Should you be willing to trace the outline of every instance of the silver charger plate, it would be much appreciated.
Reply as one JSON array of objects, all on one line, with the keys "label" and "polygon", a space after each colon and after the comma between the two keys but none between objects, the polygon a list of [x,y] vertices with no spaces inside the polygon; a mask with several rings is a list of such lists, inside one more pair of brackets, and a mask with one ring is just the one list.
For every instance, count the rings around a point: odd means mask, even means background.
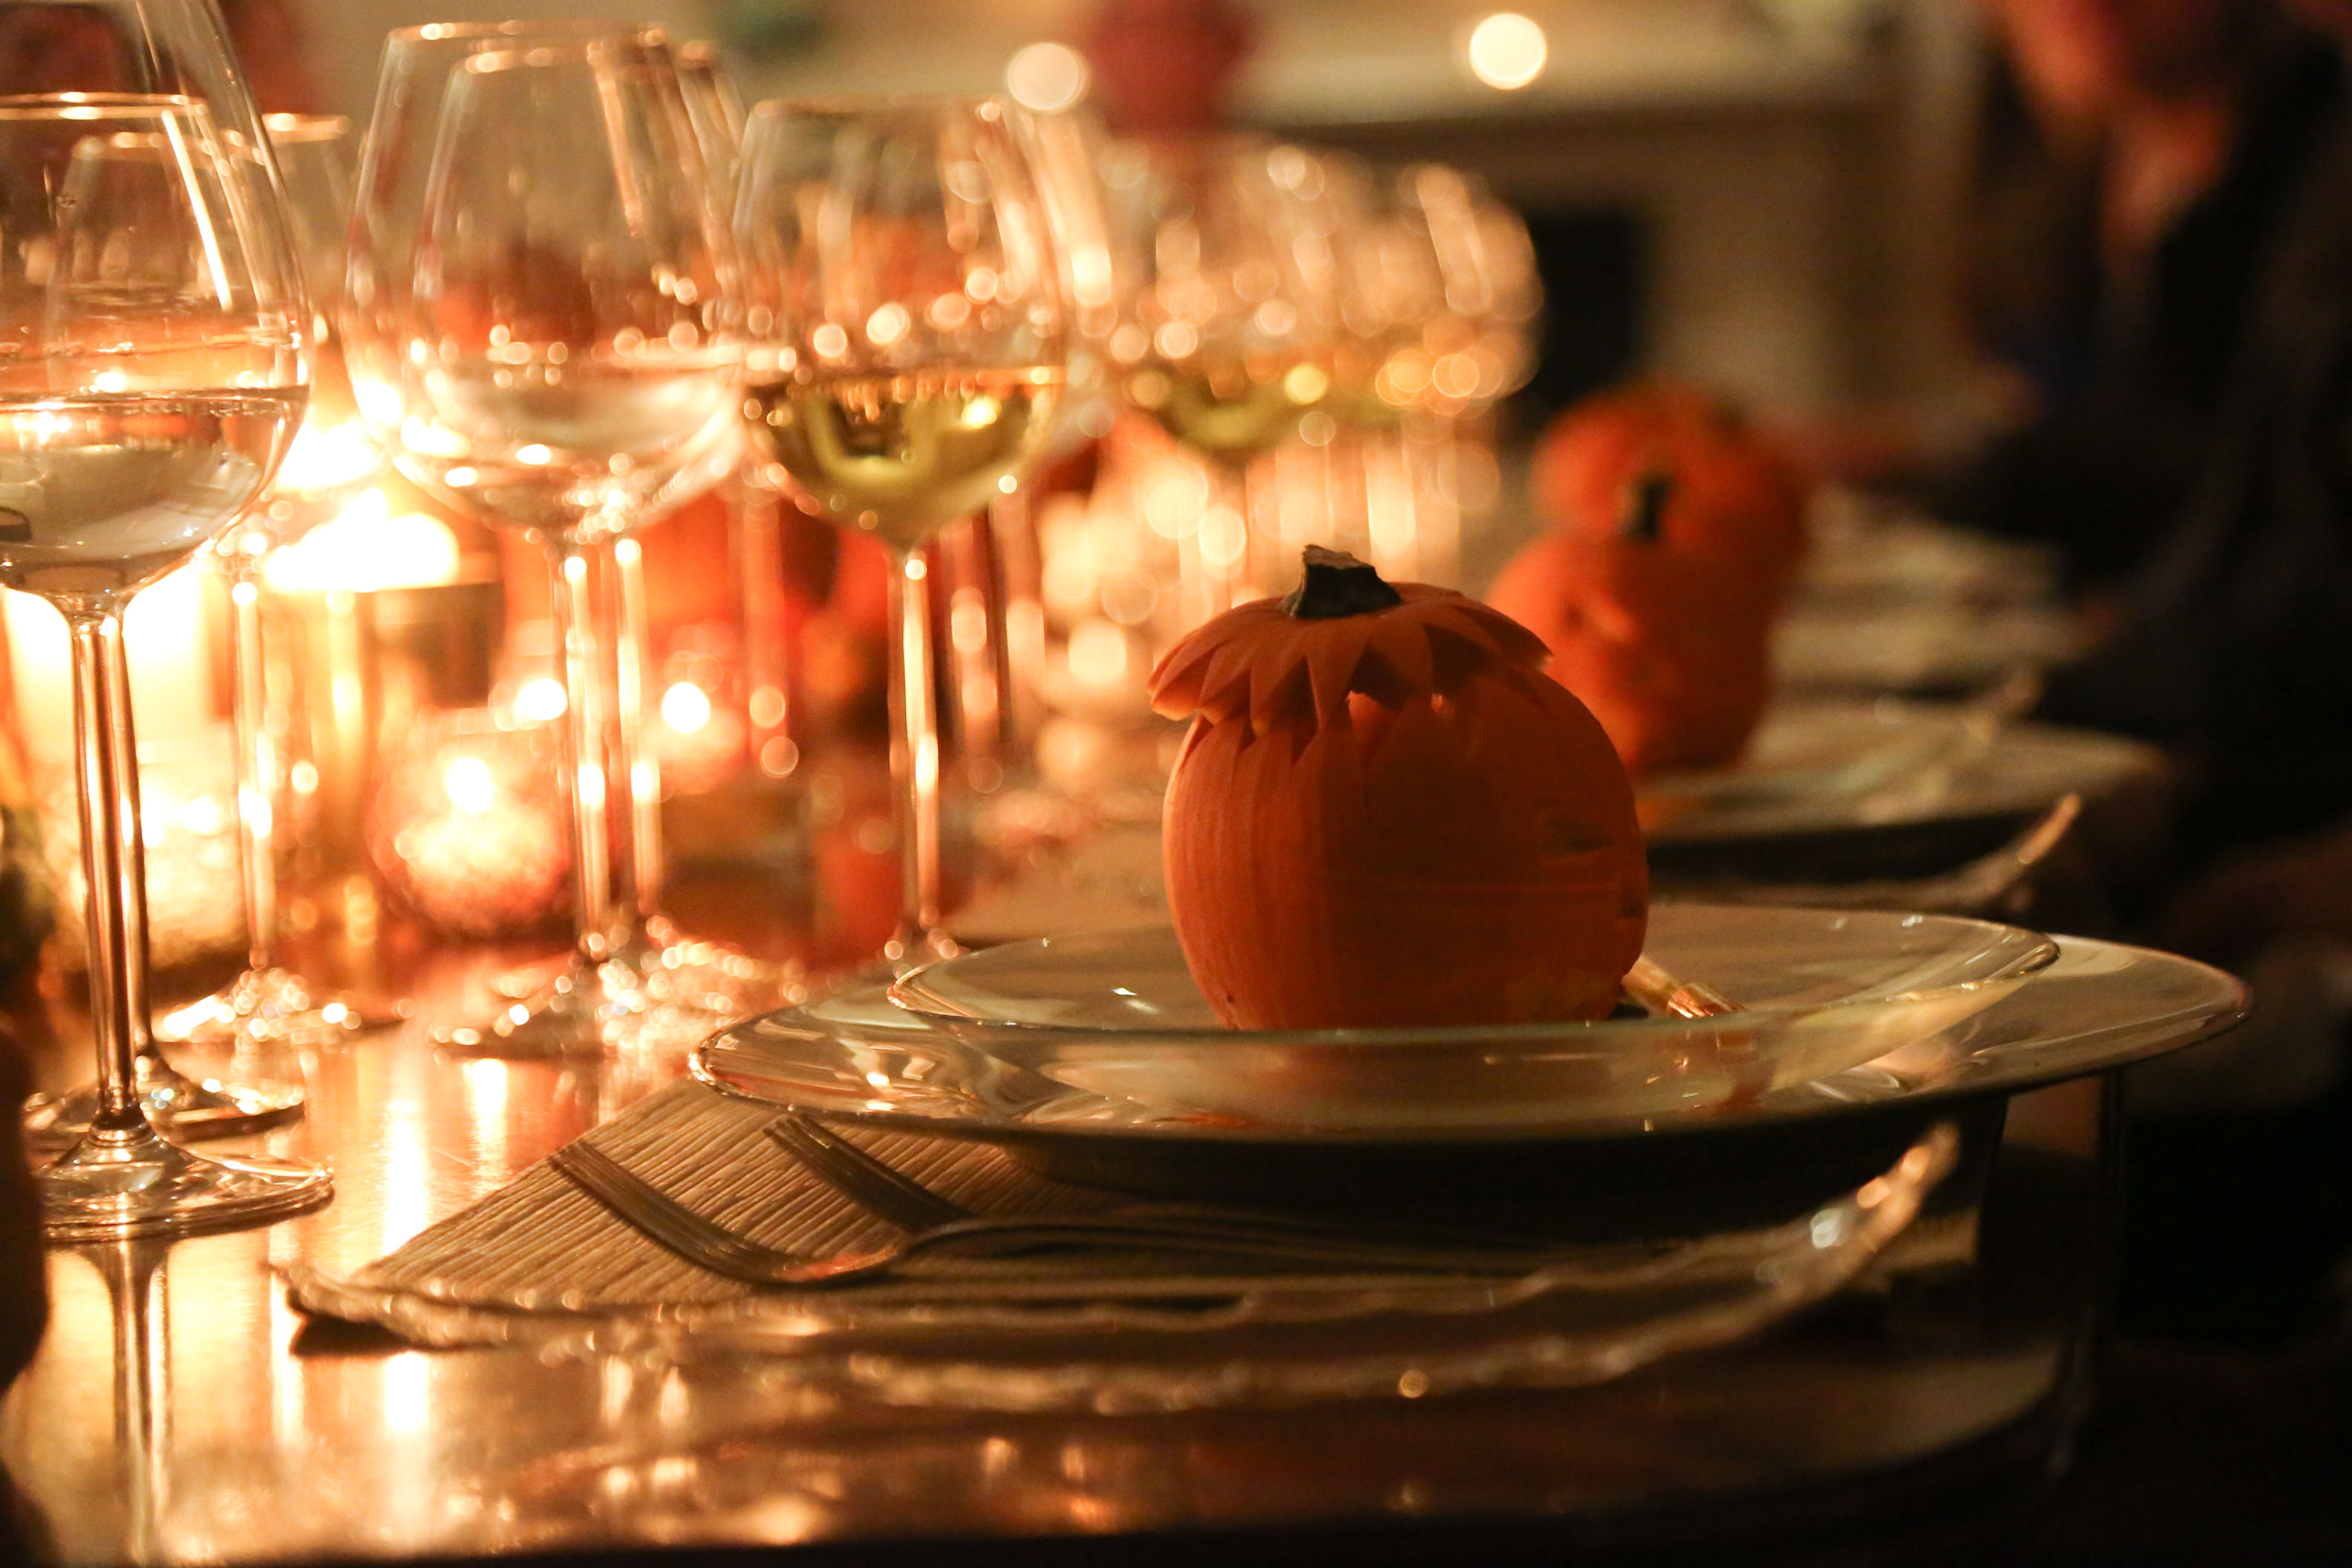
[{"label": "silver charger plate", "polygon": [[2067,793],[2095,800],[2137,779],[2161,776],[2161,754],[2142,742],[2089,731],[2029,722],[1998,725],[1965,704],[1825,699],[1783,701],[1768,712],[1742,761],[1727,768],[1656,775],[1640,785],[1645,826],[1652,845],[1668,849],[1754,839],[2020,817],[2046,809]]},{"label": "silver charger plate", "polygon": [[1802,1186],[1868,1174],[1939,1114],[2056,1082],[2123,1067],[2217,1035],[2244,1017],[2249,994],[2234,977],[2188,959],[2112,942],[2061,936],[2057,961],[2003,999],[1944,1031],[1913,1040],[1869,1062],[1726,1105],[1666,1116],[1563,1118],[1546,1124],[1311,1130],[1205,1116],[1080,1089],[1018,1066],[892,1005],[880,985],[840,996],[826,1024],[796,1010],[768,1015],[720,1033],[694,1054],[693,1073],[720,1091],[851,1122],[988,1142],[1057,1176],[1138,1191],[1234,1197],[1276,1190],[1318,1197],[1507,1184],[1571,1186],[1582,1199],[1694,1183],[1770,1210],[1759,1173],[1786,1172]]},{"label": "silver charger plate", "polygon": [[[1005,944],[924,967],[891,986],[890,1000],[1007,1063],[1112,1099],[1244,1123],[1317,1131],[1391,1129],[1412,1137],[1460,1129],[1475,1135],[1708,1110],[1851,1068],[1951,1026],[2011,993],[2058,955],[2042,934],[1978,920],[1882,912],[1664,903],[1652,909],[1645,954],[1675,976],[1703,980],[1741,1010],[1708,1017],[1648,1016],[1513,1025],[1243,1032],[1223,1028],[1199,992],[1171,928],[1105,932]],[[811,1003],[802,1016],[820,1025],[862,1026],[861,1001],[856,995]]]}]

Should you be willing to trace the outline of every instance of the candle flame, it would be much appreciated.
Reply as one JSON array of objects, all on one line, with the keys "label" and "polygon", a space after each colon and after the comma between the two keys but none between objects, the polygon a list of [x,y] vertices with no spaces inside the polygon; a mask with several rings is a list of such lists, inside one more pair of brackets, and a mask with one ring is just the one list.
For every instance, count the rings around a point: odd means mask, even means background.
[{"label": "candle flame", "polygon": [[496,783],[487,764],[475,757],[459,757],[451,762],[445,772],[444,784],[452,804],[461,813],[478,816],[488,809],[497,798]]},{"label": "candle flame", "polygon": [[264,572],[270,587],[280,592],[363,592],[441,585],[456,582],[461,566],[456,533],[441,520],[418,511],[393,517],[383,490],[372,489],[359,495],[341,514],[271,556]]},{"label": "candle flame", "polygon": [[698,731],[709,723],[712,715],[712,706],[708,696],[690,682],[680,681],[671,686],[664,694],[660,705],[661,717],[670,729],[682,734]]},{"label": "candle flame", "polygon": [[517,715],[527,722],[550,723],[563,715],[568,706],[568,698],[562,683],[555,679],[541,677],[525,683],[516,693],[513,705]]}]

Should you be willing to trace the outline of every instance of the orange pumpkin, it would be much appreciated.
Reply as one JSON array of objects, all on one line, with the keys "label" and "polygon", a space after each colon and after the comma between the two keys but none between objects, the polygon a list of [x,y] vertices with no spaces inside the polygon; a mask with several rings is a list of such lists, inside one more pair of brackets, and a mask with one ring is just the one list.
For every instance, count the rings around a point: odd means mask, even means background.
[{"label": "orange pumpkin", "polygon": [[1602,1016],[1612,1005],[1646,930],[1647,873],[1629,779],[1598,721],[1545,673],[1540,639],[1484,605],[1448,589],[1386,583],[1351,557],[1310,548],[1302,587],[1287,599],[1249,603],[1206,623],[1170,649],[1151,677],[1155,709],[1170,717],[1194,715],[1166,795],[1164,851],[1171,912],[1192,973],[1220,1016],[1234,1027],[1265,1029],[1495,1023]]},{"label": "orange pumpkin", "polygon": [[1776,602],[1759,592],[1748,567],[1735,562],[1687,557],[1653,544],[1588,541],[1555,531],[1528,545],[1504,568],[1488,593],[1488,603],[1539,637],[1552,653],[1551,673],[1597,716],[1626,766],[1635,774],[1724,763],[1740,754],[1761,715],[1769,693],[1769,637]]},{"label": "orange pumpkin", "polygon": [[1785,589],[1803,554],[1807,477],[1780,447],[1745,421],[1736,408],[1686,384],[1659,381],[1635,384],[1586,399],[1556,419],[1538,444],[1531,480],[1538,510],[1555,528],[1570,535],[1597,542],[1619,539],[1656,541],[1682,556],[1747,565],[1755,572],[1759,589],[1774,597]]},{"label": "orange pumpkin", "polygon": [[1591,708],[1634,773],[1727,763],[1742,751],[1768,699],[1769,628],[1803,554],[1806,479],[1781,449],[1715,399],[1680,384],[1650,382],[1599,395],[1567,412],[1542,438],[1532,479],[1538,500],[1554,528],[1505,567],[1487,599],[1537,632],[1553,653],[1552,673]]}]

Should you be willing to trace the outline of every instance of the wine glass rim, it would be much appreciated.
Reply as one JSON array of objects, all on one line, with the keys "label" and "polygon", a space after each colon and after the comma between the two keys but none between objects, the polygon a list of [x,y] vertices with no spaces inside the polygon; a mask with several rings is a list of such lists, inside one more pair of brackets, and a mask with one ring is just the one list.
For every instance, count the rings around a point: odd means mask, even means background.
[{"label": "wine glass rim", "polygon": [[335,114],[275,111],[263,115],[264,127],[271,142],[277,144],[318,142],[335,140],[349,134],[352,122],[349,117]]},{"label": "wine glass rim", "polygon": [[795,114],[843,116],[846,115],[937,110],[993,104],[1005,109],[1012,101],[1002,94],[827,94],[765,99],[754,104],[749,113],[754,118],[782,118]]},{"label": "wine glass rim", "polygon": [[387,35],[387,42],[436,42],[458,40],[525,39],[538,36],[568,37],[625,36],[636,40],[667,44],[667,35],[660,26],[612,18],[549,18],[489,22],[437,22],[392,29]]},{"label": "wine glass rim", "polygon": [[10,95],[0,95],[0,119],[58,119],[94,121],[110,118],[162,118],[199,112],[206,108],[200,100],[183,94],[152,94],[67,92]]}]

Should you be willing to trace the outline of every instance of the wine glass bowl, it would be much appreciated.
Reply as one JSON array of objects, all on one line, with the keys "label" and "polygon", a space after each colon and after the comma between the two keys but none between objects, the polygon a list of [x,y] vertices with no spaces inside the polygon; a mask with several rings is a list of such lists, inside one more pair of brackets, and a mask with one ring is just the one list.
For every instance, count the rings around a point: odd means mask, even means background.
[{"label": "wine glass bowl", "polygon": [[89,1130],[41,1174],[50,1236],[73,1241],[251,1222],[315,1205],[332,1190],[325,1172],[299,1163],[257,1158],[202,1160],[158,1137],[142,1105],[136,1060],[147,1039],[143,879],[121,615],[137,591],[186,560],[261,495],[290,441],[306,405],[308,309],[267,153],[255,139],[224,133],[205,103],[184,96],[64,94],[0,100],[0,583],[46,598],[66,617],[72,648],[78,784],[99,1089]]},{"label": "wine glass bowl", "polygon": [[1316,222],[1325,176],[1318,161],[1300,148],[1244,139],[1173,149],[1118,148],[1108,182],[1135,279],[1123,321],[1111,342],[1127,400],[1194,450],[1235,468],[1274,447],[1329,395],[1337,335],[1334,257],[1329,226]]},{"label": "wine glass bowl", "polygon": [[745,412],[772,465],[770,479],[794,487],[829,519],[908,551],[1008,488],[1048,433],[1061,391],[1065,360],[1057,270],[1037,185],[1003,106],[990,99],[935,104],[761,104],[748,133],[739,225],[762,324],[746,356]]},{"label": "wine glass bowl", "polygon": [[[571,542],[614,536],[638,522],[679,475],[734,437],[734,332],[723,314],[726,259],[699,219],[698,172],[684,174],[685,201],[664,200],[663,171],[699,171],[676,95],[642,47],[597,40],[474,53],[454,70],[426,191],[427,219],[417,238],[415,282],[400,341],[428,350],[389,384],[400,398],[399,449],[404,468],[495,525]],[[627,142],[627,157],[603,166],[577,156],[581,127],[602,117]]]},{"label": "wine glass bowl", "polygon": [[1012,490],[1053,429],[1067,362],[1062,264],[1028,143],[1008,102],[976,98],[762,103],[753,111],[741,149],[736,220],[751,301],[742,406],[770,482],[836,526],[877,537],[891,553],[892,763],[901,877],[901,919],[884,957],[901,965],[955,950],[940,930],[939,742],[934,706],[928,544],[945,527]]}]

